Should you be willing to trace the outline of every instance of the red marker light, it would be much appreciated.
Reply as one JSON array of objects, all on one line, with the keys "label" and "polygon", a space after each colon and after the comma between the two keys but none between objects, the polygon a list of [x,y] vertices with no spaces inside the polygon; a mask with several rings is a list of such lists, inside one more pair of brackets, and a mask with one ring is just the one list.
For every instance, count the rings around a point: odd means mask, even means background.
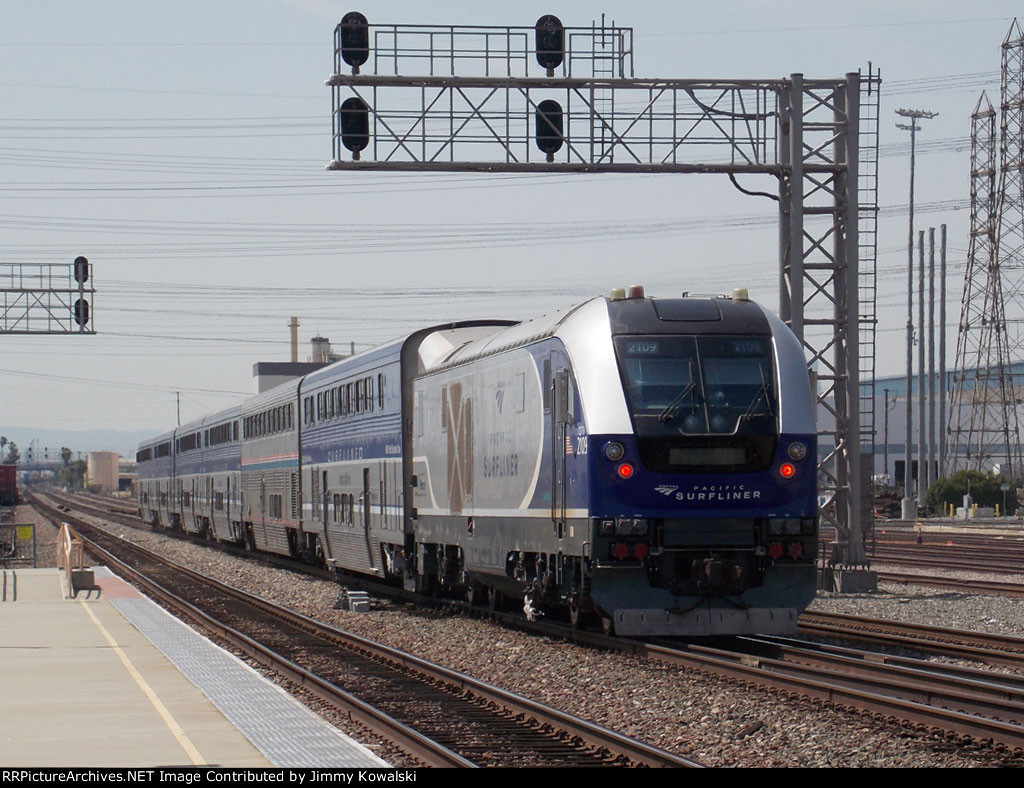
[{"label": "red marker light", "polygon": [[642,543],[639,543],[633,546],[633,554],[636,559],[643,560],[648,554],[648,548],[646,544]]},{"label": "red marker light", "polygon": [[790,558],[795,560],[801,557],[803,548],[801,543],[797,542],[794,542],[789,544],[787,552]]},{"label": "red marker light", "polygon": [[791,478],[795,473],[795,466],[790,463],[784,463],[780,466],[779,471],[780,475],[784,478]]},{"label": "red marker light", "polygon": [[767,551],[770,558],[774,559],[778,559],[782,557],[783,553],[783,548],[782,544],[778,543],[771,543],[768,547]]},{"label": "red marker light", "polygon": [[627,558],[629,554],[629,546],[624,543],[616,543],[611,546],[611,556],[617,560],[623,560]]},{"label": "red marker light", "polygon": [[623,463],[618,466],[617,472],[621,479],[628,479],[632,477],[634,473],[634,467],[629,463]]}]

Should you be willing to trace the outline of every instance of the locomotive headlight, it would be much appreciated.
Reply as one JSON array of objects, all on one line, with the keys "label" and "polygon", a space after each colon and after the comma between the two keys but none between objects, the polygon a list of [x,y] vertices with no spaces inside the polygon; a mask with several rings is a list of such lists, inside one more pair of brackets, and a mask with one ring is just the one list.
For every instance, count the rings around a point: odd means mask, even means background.
[{"label": "locomotive headlight", "polygon": [[648,520],[640,518],[620,518],[615,521],[615,534],[619,536],[645,536],[648,532]]},{"label": "locomotive headlight", "polygon": [[796,461],[802,461],[807,455],[807,447],[804,443],[797,441],[789,444],[787,451],[790,458]]},{"label": "locomotive headlight", "polygon": [[604,451],[606,458],[612,461],[617,461],[624,456],[624,448],[622,444],[614,441],[605,444]]},{"label": "locomotive headlight", "polygon": [[781,534],[795,535],[799,534],[801,530],[801,520],[797,518],[774,518],[769,520],[769,524],[768,531],[770,535],[783,535]]}]

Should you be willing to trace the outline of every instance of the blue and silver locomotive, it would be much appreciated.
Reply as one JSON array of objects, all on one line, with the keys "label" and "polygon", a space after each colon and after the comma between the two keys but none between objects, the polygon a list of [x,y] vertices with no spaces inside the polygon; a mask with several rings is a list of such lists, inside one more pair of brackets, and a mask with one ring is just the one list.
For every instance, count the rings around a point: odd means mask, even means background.
[{"label": "blue and silver locomotive", "polygon": [[[739,293],[732,298],[650,299],[635,287],[524,323],[469,321],[430,328],[333,364],[245,401],[236,410],[242,428],[218,433],[234,437],[237,447],[218,445],[217,476],[205,482],[176,433],[195,435],[206,453],[206,421],[140,445],[140,506],[146,518],[270,551],[321,561],[329,566],[393,580],[428,593],[458,593],[479,601],[515,600],[530,615],[563,608],[575,623],[589,616],[621,635],[691,635],[792,632],[798,614],[814,597],[817,524],[814,404],[802,345],[781,321]],[[200,501],[175,483],[179,467]],[[224,527],[211,527],[219,510],[204,495],[229,518]]]}]

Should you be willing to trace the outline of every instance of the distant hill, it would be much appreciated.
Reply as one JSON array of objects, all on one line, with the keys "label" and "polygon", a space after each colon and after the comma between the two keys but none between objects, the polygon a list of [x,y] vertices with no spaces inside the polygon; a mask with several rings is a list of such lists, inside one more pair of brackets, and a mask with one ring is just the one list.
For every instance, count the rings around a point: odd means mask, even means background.
[{"label": "distant hill", "polygon": [[137,431],[98,430],[63,430],[16,427],[0,427],[0,434],[17,444],[22,457],[26,457],[30,445],[33,440],[37,441],[38,452],[42,453],[45,448],[49,449],[50,457],[59,457],[60,447],[67,446],[76,452],[103,451],[116,451],[124,457],[134,459],[140,440],[158,433],[158,429],[149,429]]}]

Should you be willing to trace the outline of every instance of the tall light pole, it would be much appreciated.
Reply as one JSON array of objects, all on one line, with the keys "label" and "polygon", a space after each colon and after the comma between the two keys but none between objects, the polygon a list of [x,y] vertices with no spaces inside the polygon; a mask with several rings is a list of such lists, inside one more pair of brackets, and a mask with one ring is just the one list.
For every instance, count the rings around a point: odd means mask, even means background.
[{"label": "tall light pole", "polygon": [[[889,395],[890,389],[884,387],[884,404],[883,408],[884,418],[884,445],[883,452],[884,456],[883,463],[883,473],[888,476],[889,472],[888,465],[888,440],[889,412],[895,408],[897,401],[895,396],[890,405]],[[895,471],[889,479],[895,484]]]},{"label": "tall light pole", "polygon": [[906,372],[906,391],[904,496],[901,507],[902,519],[913,519],[916,515],[916,500],[911,496],[912,484],[912,402],[911,395],[913,379],[912,363],[913,347],[913,289],[914,215],[914,188],[916,133],[921,127],[917,125],[917,120],[934,118],[939,114],[920,110],[910,110],[902,108],[896,111],[898,116],[910,119],[909,125],[897,123],[897,128],[910,131],[911,135],[909,220],[908,245],[908,294],[906,336],[907,365]]}]

